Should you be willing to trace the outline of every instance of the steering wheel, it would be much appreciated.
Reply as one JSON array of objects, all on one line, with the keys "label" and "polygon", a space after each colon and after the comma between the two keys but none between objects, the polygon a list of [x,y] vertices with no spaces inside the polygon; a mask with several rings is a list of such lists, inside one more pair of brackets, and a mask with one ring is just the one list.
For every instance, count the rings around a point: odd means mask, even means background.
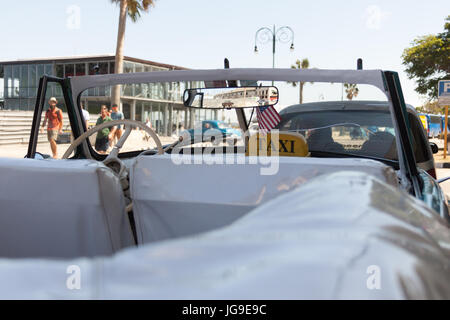
[{"label": "steering wheel", "polygon": [[153,139],[156,143],[158,151],[160,155],[164,153],[161,142],[155,131],[143,123],[138,121],[124,119],[122,120],[117,120],[106,122],[92,128],[84,133],[71,143],[71,144],[62,157],[62,159],[67,159],[78,146],[86,139],[93,134],[103,129],[119,125],[127,125],[124,133],[112,150],[105,161],[108,159],[115,158],[118,156],[120,150],[129,136],[133,127],[138,127],[143,130],[147,132]]},{"label": "steering wheel", "polygon": [[161,142],[155,131],[141,122],[122,119],[124,120],[118,120],[106,122],[93,128],[92,128],[84,133],[74,141],[72,143],[64,154],[62,159],[67,159],[74,150],[86,139],[94,133],[106,128],[124,124],[126,128],[124,133],[117,143],[113,148],[113,149],[103,162],[105,166],[109,167],[118,177],[123,191],[126,203],[126,212],[130,212],[134,206],[130,195],[128,175],[128,171],[125,165],[118,157],[119,152],[122,147],[129,136],[133,127],[139,127],[145,131],[153,138],[156,143],[159,155],[164,154]]}]

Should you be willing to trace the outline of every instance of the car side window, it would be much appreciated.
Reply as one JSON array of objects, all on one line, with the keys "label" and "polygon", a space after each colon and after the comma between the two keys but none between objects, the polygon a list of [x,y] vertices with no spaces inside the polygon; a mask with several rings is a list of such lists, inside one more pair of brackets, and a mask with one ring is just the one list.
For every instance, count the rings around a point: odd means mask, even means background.
[{"label": "car side window", "polygon": [[432,155],[430,153],[428,146],[428,142],[423,133],[423,127],[420,121],[412,114],[408,113],[409,117],[409,121],[411,126],[412,136],[413,141],[412,141],[414,153],[415,154],[416,162],[419,163],[428,161],[432,159]]}]

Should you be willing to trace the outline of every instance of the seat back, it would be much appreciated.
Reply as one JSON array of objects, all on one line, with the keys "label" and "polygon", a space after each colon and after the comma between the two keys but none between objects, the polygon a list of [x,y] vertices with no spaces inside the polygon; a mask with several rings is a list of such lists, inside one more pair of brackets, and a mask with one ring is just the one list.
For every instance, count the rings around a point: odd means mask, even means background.
[{"label": "seat back", "polygon": [[50,257],[59,258],[92,257],[102,255],[110,255],[125,247],[133,245],[134,241],[128,218],[125,212],[125,202],[119,181],[109,168],[99,162],[87,160],[54,160],[8,159],[2,158],[0,164],[0,257],[20,258],[31,257]]},{"label": "seat back", "polygon": [[396,174],[380,162],[362,159],[326,159],[302,157],[247,157],[243,155],[200,155],[185,155],[139,156],[130,171],[130,189],[137,232],[138,243],[144,243],[191,235],[215,229],[228,225],[260,205],[291,190],[317,176],[331,172],[353,170],[366,172],[395,185],[397,179]]}]

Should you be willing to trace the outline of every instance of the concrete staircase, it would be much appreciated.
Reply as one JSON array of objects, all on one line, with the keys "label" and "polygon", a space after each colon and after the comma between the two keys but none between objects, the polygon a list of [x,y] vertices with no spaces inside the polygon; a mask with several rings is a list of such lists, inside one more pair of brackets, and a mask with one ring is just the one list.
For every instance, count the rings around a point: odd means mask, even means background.
[{"label": "concrete staircase", "polygon": [[[33,117],[33,112],[29,111],[0,111],[0,145],[15,144],[28,144],[32,125]],[[69,124],[68,114],[63,113],[63,129]],[[46,129],[39,136],[39,141],[47,141],[46,134]],[[43,122],[43,116],[41,120]]]}]

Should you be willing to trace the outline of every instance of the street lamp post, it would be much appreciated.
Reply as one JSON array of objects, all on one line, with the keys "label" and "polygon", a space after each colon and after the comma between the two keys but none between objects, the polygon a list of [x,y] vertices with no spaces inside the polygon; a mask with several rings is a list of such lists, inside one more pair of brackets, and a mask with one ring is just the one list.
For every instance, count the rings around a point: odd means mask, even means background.
[{"label": "street lamp post", "polygon": [[[256,55],[258,52],[258,44],[265,44],[272,41],[272,51],[273,55],[272,64],[272,68],[275,68],[275,60],[276,46],[276,42],[280,42],[284,43],[291,42],[290,50],[293,51],[294,49],[294,31],[290,27],[286,26],[281,27],[277,29],[274,24],[273,30],[267,27],[263,27],[258,30],[255,35],[255,44],[254,51]],[[272,83],[273,86],[273,80]]]}]

